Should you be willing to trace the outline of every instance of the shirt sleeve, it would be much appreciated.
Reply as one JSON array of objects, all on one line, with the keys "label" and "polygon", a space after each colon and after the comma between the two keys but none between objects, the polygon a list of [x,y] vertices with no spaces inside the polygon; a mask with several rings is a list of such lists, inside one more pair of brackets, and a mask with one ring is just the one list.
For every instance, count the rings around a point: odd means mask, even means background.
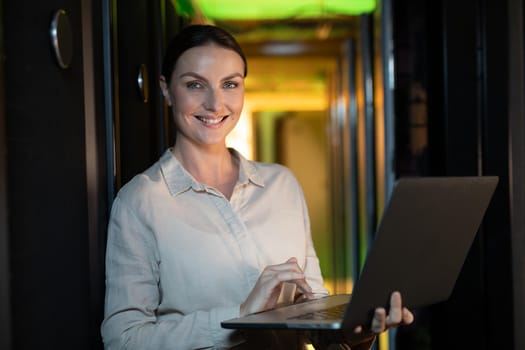
[{"label": "shirt sleeve", "polygon": [[158,317],[157,312],[161,297],[159,270],[159,253],[154,235],[144,222],[138,219],[136,214],[117,197],[113,205],[108,231],[106,259],[106,283],[105,314],[101,329],[105,349],[157,349],[215,349],[226,348],[242,341],[238,332],[222,329],[220,325],[221,320],[239,317],[239,306],[213,308],[183,315],[176,310],[165,317]]}]

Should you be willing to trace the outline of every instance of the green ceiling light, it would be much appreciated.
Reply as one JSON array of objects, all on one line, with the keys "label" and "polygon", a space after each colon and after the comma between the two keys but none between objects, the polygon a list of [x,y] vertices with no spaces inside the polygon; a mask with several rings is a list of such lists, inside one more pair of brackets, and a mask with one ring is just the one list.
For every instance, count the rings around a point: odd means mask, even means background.
[{"label": "green ceiling light", "polygon": [[286,1],[280,0],[184,0],[174,0],[176,8],[180,13],[191,14],[187,12],[188,3],[192,3],[199,8],[206,17],[213,20],[273,20],[299,18],[310,18],[329,17],[341,15],[356,15],[372,12],[376,6],[376,0],[288,0]]}]

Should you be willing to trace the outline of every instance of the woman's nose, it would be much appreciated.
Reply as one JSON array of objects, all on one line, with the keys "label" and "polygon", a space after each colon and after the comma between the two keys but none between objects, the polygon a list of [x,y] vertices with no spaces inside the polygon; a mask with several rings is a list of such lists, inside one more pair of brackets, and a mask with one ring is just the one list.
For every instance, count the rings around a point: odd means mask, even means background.
[{"label": "woman's nose", "polygon": [[209,89],[204,102],[204,106],[207,110],[214,111],[218,111],[222,108],[223,102],[223,97],[222,93],[223,92],[218,89]]}]

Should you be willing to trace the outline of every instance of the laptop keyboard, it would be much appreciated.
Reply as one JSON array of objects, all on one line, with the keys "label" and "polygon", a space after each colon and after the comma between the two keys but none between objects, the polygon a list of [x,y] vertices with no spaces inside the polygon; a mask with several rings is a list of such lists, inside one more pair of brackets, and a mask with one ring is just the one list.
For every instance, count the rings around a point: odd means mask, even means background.
[{"label": "laptop keyboard", "polygon": [[347,304],[342,304],[337,306],[321,310],[287,318],[291,320],[295,319],[304,320],[319,320],[340,319],[343,317]]}]

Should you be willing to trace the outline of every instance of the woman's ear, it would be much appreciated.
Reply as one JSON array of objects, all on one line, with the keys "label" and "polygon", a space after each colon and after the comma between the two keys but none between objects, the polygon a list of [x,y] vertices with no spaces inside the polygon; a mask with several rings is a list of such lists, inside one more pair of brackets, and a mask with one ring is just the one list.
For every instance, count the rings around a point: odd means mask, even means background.
[{"label": "woman's ear", "polygon": [[167,82],[164,76],[161,75],[159,79],[159,82],[162,93],[168,106],[172,106],[172,103]]}]

